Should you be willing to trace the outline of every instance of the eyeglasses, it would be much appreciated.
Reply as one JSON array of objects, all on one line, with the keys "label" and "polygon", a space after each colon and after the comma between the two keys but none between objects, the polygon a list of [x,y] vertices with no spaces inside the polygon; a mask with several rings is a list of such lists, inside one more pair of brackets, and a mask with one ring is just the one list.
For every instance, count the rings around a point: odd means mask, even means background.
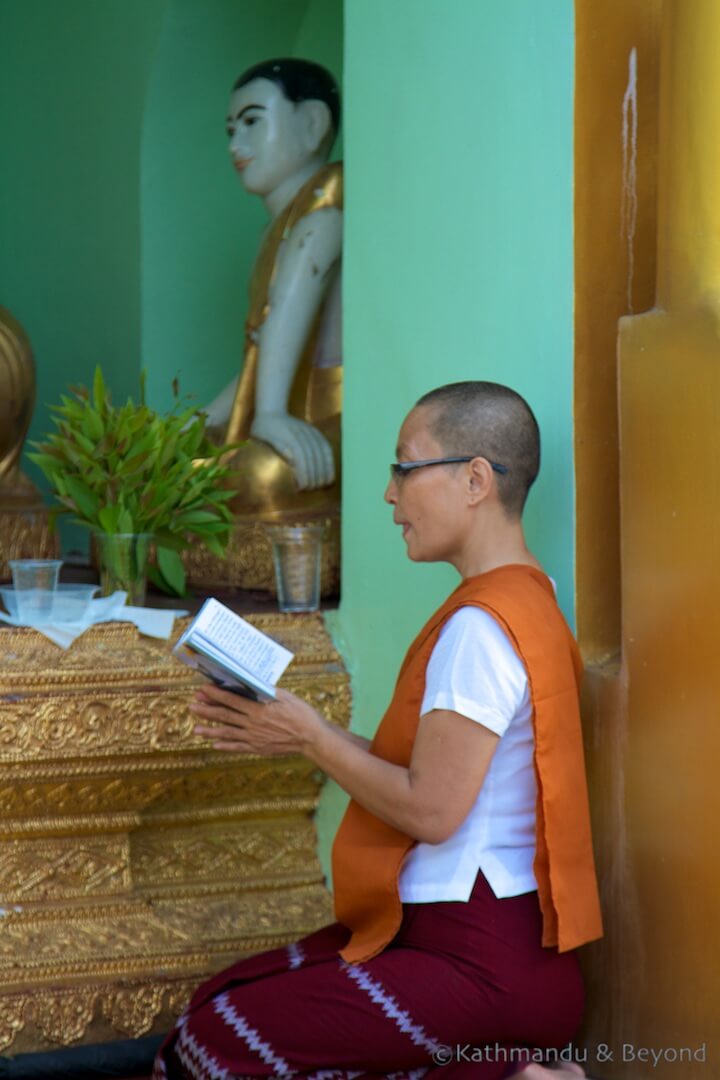
[{"label": "eyeglasses", "polygon": [[[458,456],[418,461],[402,462],[395,462],[390,465],[391,478],[398,481],[414,470],[430,466],[459,463],[467,463],[482,455],[472,455],[470,456]],[[486,459],[494,471],[500,474],[506,474],[508,470],[506,466]]]}]

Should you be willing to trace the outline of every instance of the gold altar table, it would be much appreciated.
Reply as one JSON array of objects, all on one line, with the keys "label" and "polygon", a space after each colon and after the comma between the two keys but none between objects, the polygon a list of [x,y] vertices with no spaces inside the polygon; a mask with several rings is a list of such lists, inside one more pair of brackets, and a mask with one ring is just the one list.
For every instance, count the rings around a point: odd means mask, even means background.
[{"label": "gold altar table", "polygon": [[[171,657],[169,644],[142,637],[131,624],[108,624],[90,629],[65,653],[34,630],[0,630],[0,1052],[19,1053],[73,1043],[132,1037],[167,1029],[201,979],[243,955],[285,943],[331,920],[331,904],[317,857],[313,815],[323,777],[305,758],[234,756],[214,751],[191,733],[195,722],[187,707],[198,677]],[[315,705],[329,720],[348,726],[350,707],[349,681],[319,615],[248,615],[248,619],[297,654],[281,683]]]}]

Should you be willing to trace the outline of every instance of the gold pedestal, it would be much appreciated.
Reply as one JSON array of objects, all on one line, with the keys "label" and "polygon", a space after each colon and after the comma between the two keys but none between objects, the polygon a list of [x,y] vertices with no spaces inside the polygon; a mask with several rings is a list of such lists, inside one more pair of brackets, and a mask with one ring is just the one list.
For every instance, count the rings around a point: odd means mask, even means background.
[{"label": "gold pedestal", "polygon": [[[199,544],[182,554],[189,583],[203,591],[227,588],[268,591],[273,597],[277,594],[270,542],[258,517],[238,516],[225,557],[220,559]],[[321,593],[323,597],[336,596],[339,591],[340,547],[340,517],[328,518],[328,535],[323,547],[321,570]],[[282,523],[294,524],[283,519]]]},{"label": "gold pedestal", "polygon": [[[170,656],[168,644],[140,637],[133,626],[113,624],[91,629],[65,653],[32,630],[0,630],[0,1051],[21,1052],[167,1030],[200,980],[241,956],[284,943],[331,920],[331,905],[317,858],[313,815],[322,778],[306,759],[233,756],[213,751],[192,733],[194,720],[186,707],[197,678]],[[350,705],[349,682],[319,616],[257,615],[249,619],[297,654],[282,684],[303,696],[333,721],[347,725]]]},{"label": "gold pedestal", "polygon": [[0,580],[7,580],[10,576],[9,560],[24,558],[53,558],[57,556],[59,547],[57,535],[49,528],[49,514],[36,488],[22,473],[14,472],[11,477],[0,478]]}]

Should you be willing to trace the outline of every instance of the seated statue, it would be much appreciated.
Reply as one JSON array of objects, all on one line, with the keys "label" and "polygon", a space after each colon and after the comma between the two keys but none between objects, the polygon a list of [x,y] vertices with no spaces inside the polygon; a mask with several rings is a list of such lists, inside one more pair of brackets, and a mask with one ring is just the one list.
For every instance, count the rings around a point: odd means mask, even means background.
[{"label": "seated statue", "polygon": [[339,506],[339,468],[342,374],[340,340],[340,266],[342,235],[342,165],[326,163],[339,124],[340,102],[338,89],[330,73],[313,62],[283,58],[258,64],[239,77],[231,95],[227,124],[232,162],[246,190],[262,197],[271,217],[252,272],[242,372],[206,409],[209,427],[225,442],[247,441],[234,454],[236,497],[231,505],[237,516],[272,521],[295,521],[331,515]]}]

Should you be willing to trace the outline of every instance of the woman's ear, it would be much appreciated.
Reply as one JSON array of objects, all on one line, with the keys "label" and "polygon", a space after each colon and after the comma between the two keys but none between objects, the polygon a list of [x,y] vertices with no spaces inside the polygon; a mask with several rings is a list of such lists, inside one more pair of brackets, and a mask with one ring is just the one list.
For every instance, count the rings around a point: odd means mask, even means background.
[{"label": "woman's ear", "polygon": [[302,136],[304,144],[310,155],[318,152],[331,133],[332,125],[332,119],[329,107],[325,102],[314,99],[299,102],[297,107],[302,120]]},{"label": "woman's ear", "polygon": [[468,493],[471,505],[475,505],[485,499],[490,492],[494,483],[494,477],[492,468],[487,460],[482,457],[476,457],[468,465]]}]

